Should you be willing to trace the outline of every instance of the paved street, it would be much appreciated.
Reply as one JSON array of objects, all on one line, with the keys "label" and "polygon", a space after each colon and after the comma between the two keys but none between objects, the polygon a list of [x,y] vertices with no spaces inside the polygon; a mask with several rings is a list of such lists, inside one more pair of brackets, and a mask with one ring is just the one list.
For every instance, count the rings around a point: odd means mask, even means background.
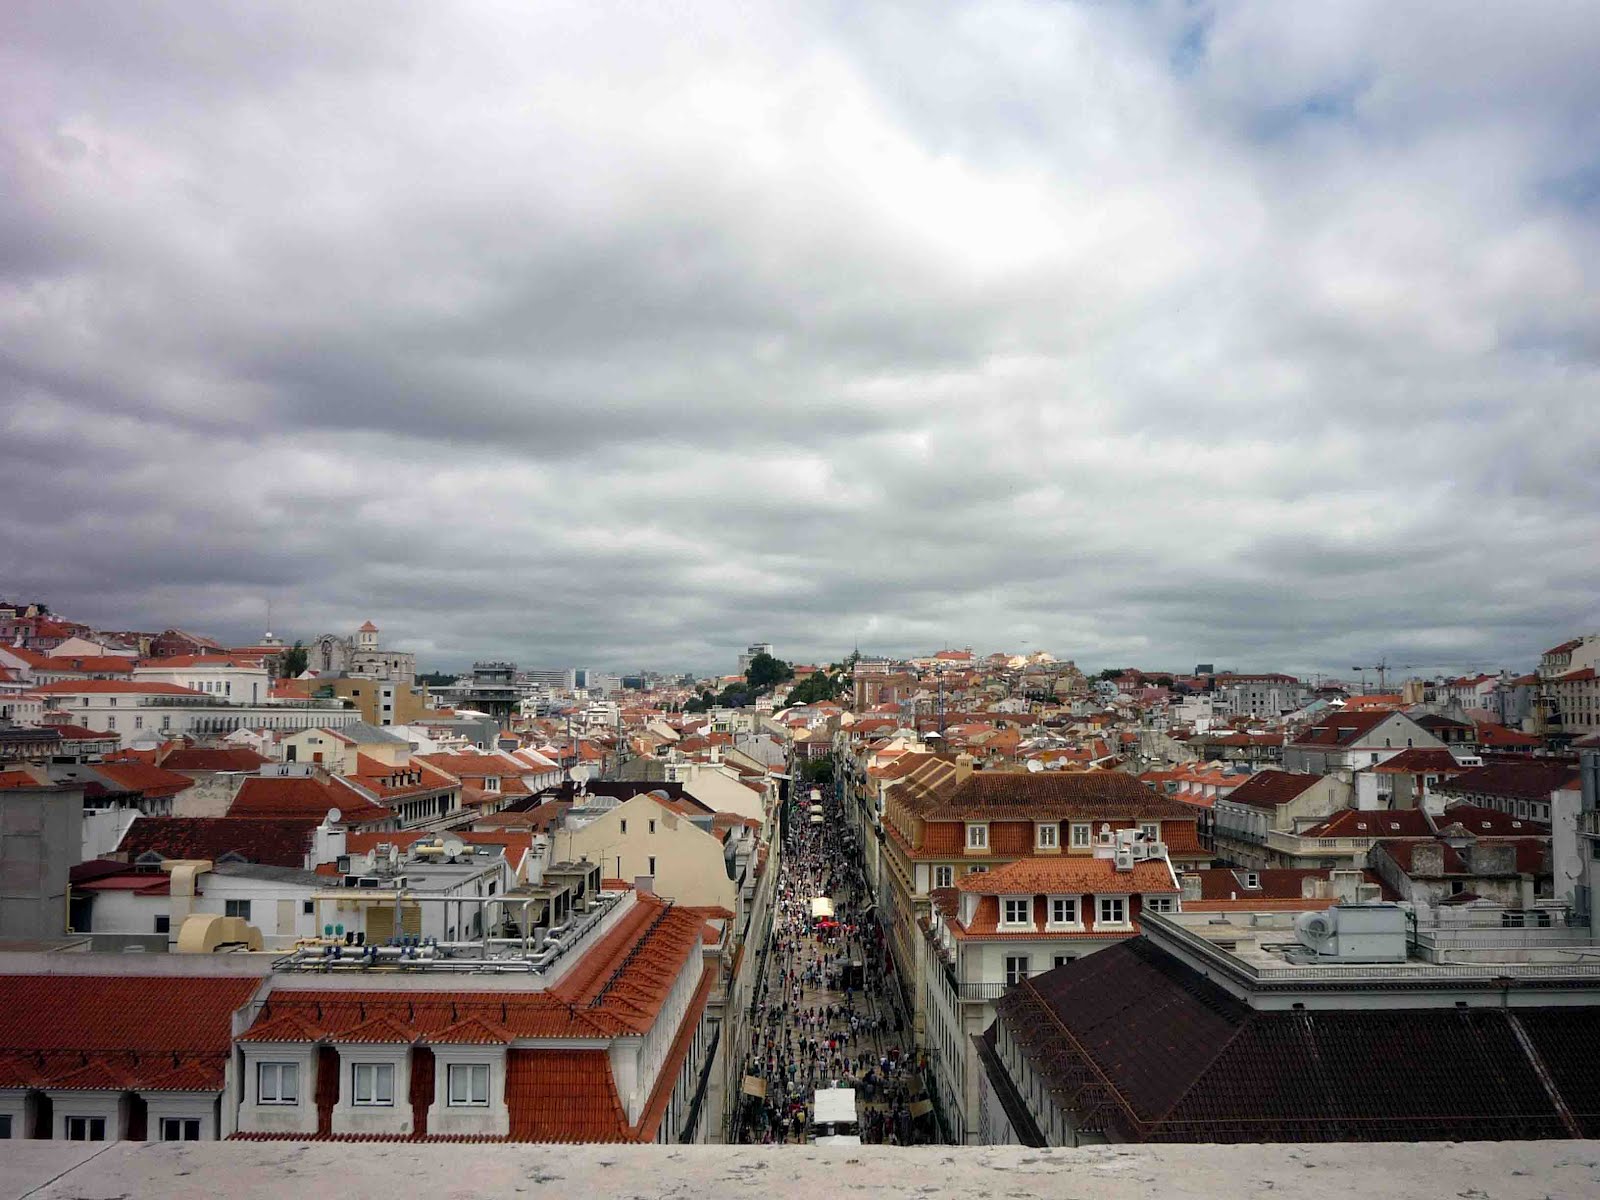
[{"label": "paved street", "polygon": [[[737,1142],[806,1142],[810,1100],[816,1087],[855,1087],[863,1143],[913,1144],[937,1139],[936,1128],[930,1117],[913,1118],[912,1110],[922,1096],[920,1065],[903,1039],[904,1026],[884,988],[882,942],[875,916],[862,910],[867,900],[837,802],[827,798],[821,824],[810,822],[806,787],[795,785],[778,882],[773,933],[757,1003],[754,1040],[745,1068],[745,1075],[764,1081],[766,1097],[745,1097],[736,1124]],[[833,919],[814,920],[813,901],[824,897],[832,901]]]}]

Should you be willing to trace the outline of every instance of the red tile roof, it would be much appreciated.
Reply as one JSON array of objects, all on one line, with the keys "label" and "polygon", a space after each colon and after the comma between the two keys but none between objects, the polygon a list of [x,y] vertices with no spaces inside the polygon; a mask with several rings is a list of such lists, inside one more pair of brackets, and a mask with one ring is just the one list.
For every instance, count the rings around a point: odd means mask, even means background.
[{"label": "red tile roof", "polygon": [[393,819],[394,814],[388,809],[364,798],[352,789],[307,776],[248,777],[243,783],[226,814],[230,817],[313,818],[319,821],[333,808],[339,808],[344,823],[351,825],[369,824]]},{"label": "red tile roof", "polygon": [[220,1091],[231,1046],[232,1015],[247,1003],[261,982],[256,977],[146,976],[124,975],[0,975],[0,1085],[123,1089],[161,1087],[168,1090]]},{"label": "red tile roof", "polygon": [[597,1143],[633,1141],[606,1052],[598,1050],[510,1050],[507,1056],[506,1100],[512,1119],[510,1140],[567,1143]]},{"label": "red tile roof", "polygon": [[170,771],[219,772],[253,772],[270,760],[248,748],[236,748],[218,749],[199,747],[181,747],[174,750],[162,760],[161,766]]},{"label": "red tile roof", "polygon": [[1290,802],[1321,781],[1322,776],[1284,771],[1266,770],[1250,776],[1227,796],[1227,803],[1240,803],[1269,810]]},{"label": "red tile roof", "polygon": [[44,695],[105,694],[134,694],[167,695],[190,697],[206,697],[206,693],[164,682],[110,680],[66,680],[39,685],[31,689],[36,693]]},{"label": "red tile roof", "polygon": [[94,763],[88,769],[115,789],[131,792],[139,792],[149,798],[166,798],[174,796],[179,792],[194,786],[194,781],[188,777],[156,766],[139,763]]},{"label": "red tile roof", "polygon": [[1303,831],[1302,837],[1314,838],[1352,837],[1356,838],[1401,837],[1432,837],[1433,831],[1421,809],[1385,811],[1347,809],[1335,814],[1326,821]]},{"label": "red tile roof", "polygon": [[73,656],[50,657],[34,667],[35,671],[72,671],[113,673],[121,675],[130,675],[135,665],[134,660],[117,656]]},{"label": "red tile roof", "polygon": [[1344,711],[1319,716],[1312,725],[1297,736],[1293,745],[1332,747],[1351,745],[1396,714],[1390,708],[1364,711]]},{"label": "red tile roof", "polygon": [[26,772],[18,770],[0,770],[0,789],[32,788],[41,786],[39,782]]},{"label": "red tile roof", "polygon": [[1461,765],[1447,749],[1411,747],[1373,768],[1374,773],[1385,774],[1458,774],[1470,769]]},{"label": "red tile roof", "polygon": [[118,849],[132,861],[151,851],[169,859],[208,859],[213,861],[234,854],[250,863],[303,869],[319,820],[303,819],[231,817],[140,817],[127,830]]},{"label": "red tile roof", "polygon": [[1513,799],[1547,800],[1552,792],[1562,789],[1578,778],[1578,770],[1570,764],[1548,760],[1530,759],[1519,761],[1493,763],[1466,771],[1437,785],[1434,790],[1442,795],[1487,795]]},{"label": "red tile roof", "polygon": [[987,895],[1028,895],[1043,894],[1076,895],[1103,893],[1110,894],[1177,893],[1179,889],[1166,862],[1162,860],[1147,860],[1135,863],[1130,871],[1118,871],[1110,858],[1081,857],[1042,857],[1022,859],[986,873],[964,875],[956,884],[957,891]]},{"label": "red tile roof", "polygon": [[1509,836],[1548,835],[1551,831],[1550,824],[1523,818],[1517,818],[1496,809],[1469,804],[1454,804],[1448,806],[1443,813],[1435,816],[1435,824],[1442,832],[1457,823],[1467,832],[1477,836]]}]

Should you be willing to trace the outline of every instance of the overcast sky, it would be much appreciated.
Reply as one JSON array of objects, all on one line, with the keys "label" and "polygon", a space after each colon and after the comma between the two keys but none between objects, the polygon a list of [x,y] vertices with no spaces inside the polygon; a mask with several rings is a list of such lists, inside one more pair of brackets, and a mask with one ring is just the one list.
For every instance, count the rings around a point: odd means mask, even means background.
[{"label": "overcast sky", "polygon": [[0,596],[39,599],[89,624],[258,637],[270,599],[277,633],[308,638],[372,619],[431,668],[498,654],[531,665],[728,669],[749,640],[803,662],[863,651],[1045,649],[1083,664],[1347,670],[1354,663],[1515,666],[1600,621],[1600,14],[1592,0],[1287,3],[768,3],[85,4],[7,0],[0,26]]}]

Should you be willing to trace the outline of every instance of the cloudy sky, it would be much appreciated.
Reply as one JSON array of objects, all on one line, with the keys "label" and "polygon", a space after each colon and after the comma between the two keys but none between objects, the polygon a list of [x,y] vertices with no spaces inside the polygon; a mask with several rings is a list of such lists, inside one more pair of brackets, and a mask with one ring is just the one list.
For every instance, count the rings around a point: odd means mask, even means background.
[{"label": "cloudy sky", "polygon": [[1443,667],[1526,665],[1542,647],[1600,625],[1600,15],[1592,1],[1256,3],[534,3],[7,3],[0,19],[0,596],[37,598],[92,624],[258,636],[269,599],[278,633],[308,637],[372,618],[431,667],[493,653],[535,664],[723,668],[750,639],[804,661],[862,650],[1045,649],[1083,663],[1339,670],[1375,660]]}]

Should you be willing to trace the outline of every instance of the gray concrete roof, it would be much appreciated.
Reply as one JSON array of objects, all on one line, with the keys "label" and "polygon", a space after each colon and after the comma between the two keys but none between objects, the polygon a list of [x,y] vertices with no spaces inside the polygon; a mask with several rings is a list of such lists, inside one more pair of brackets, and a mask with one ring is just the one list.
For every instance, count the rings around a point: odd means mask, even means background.
[{"label": "gray concrete roof", "polygon": [[657,1147],[318,1143],[73,1143],[23,1140],[10,1142],[0,1160],[0,1200],[66,1200],[70,1197],[157,1196],[167,1200],[205,1200],[303,1196],[308,1189],[345,1200],[384,1200],[413,1195],[527,1196],[528,1200],[568,1200],[577,1193],[598,1200],[682,1195],[782,1200],[841,1194],[909,1200],[1092,1196],[1097,1200],[1184,1200],[1280,1194],[1303,1200],[1343,1200],[1352,1195],[1382,1196],[1387,1200],[1463,1195],[1479,1200],[1590,1200],[1600,1187],[1600,1141],[1333,1144],[1105,1146],[1069,1150],[1014,1147],[961,1148],[661,1146]]}]

